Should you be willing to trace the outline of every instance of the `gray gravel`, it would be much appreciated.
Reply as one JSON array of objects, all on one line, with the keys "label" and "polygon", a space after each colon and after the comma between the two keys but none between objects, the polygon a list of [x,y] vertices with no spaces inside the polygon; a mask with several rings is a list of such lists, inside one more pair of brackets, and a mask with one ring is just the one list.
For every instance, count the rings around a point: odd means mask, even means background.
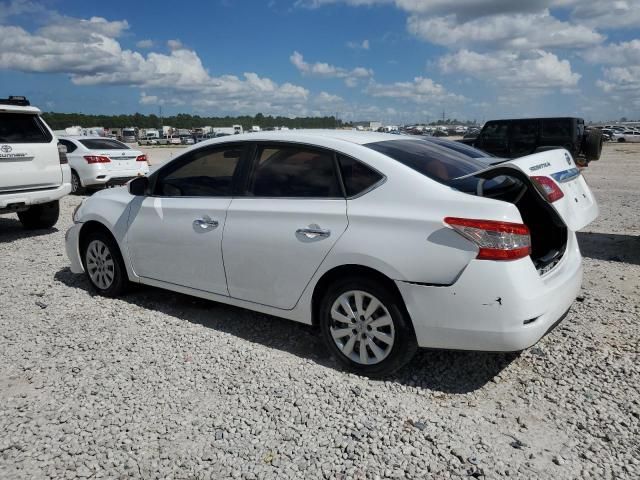
[{"label": "gray gravel", "polygon": [[637,190],[640,171],[640,145],[610,146],[586,174],[601,203],[602,217],[579,236],[585,258],[585,287],[568,318],[538,345],[519,355],[423,351],[409,366],[387,381],[375,381],[341,372],[325,351],[314,329],[283,320],[151,288],[139,288],[125,298],[114,300],[91,295],[84,277],[71,274],[63,248],[64,234],[78,197],[65,198],[60,222],[53,231],[24,233],[13,216],[0,216],[0,478],[225,478],[503,478],[638,478],[640,474],[639,316],[640,310],[640,213]]}]

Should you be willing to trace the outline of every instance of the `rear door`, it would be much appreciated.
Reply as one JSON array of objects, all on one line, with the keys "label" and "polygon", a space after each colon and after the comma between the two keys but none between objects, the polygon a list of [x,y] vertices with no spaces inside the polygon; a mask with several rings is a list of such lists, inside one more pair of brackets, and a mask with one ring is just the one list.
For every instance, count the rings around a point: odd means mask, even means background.
[{"label": "rear door", "polygon": [[50,131],[36,113],[31,112],[25,113],[8,109],[0,109],[0,194],[4,191],[26,190],[59,187],[62,183],[62,172],[57,147],[57,141]]},{"label": "rear door", "polygon": [[346,203],[338,177],[336,160],[332,152],[306,146],[284,143],[258,145],[243,197],[234,197],[228,210],[223,242],[224,262],[230,296],[240,299],[284,309],[293,308],[310,280],[335,243],[347,227]]}]

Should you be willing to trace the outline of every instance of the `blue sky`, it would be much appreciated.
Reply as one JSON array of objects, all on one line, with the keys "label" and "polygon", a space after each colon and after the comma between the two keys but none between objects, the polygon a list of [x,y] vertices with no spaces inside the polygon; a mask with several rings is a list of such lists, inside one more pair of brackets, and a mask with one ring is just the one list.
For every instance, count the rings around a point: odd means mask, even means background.
[{"label": "blue sky", "polygon": [[480,120],[492,118],[537,115],[580,115],[592,120],[640,118],[640,0],[529,0],[525,2],[506,0],[222,0],[174,2],[17,0],[0,2],[0,95],[24,94],[44,110],[92,113],[157,113],[160,106],[166,114],[181,112],[214,115],[259,113],[292,116],[339,114],[344,120],[380,120],[388,123],[429,122],[441,116]]}]

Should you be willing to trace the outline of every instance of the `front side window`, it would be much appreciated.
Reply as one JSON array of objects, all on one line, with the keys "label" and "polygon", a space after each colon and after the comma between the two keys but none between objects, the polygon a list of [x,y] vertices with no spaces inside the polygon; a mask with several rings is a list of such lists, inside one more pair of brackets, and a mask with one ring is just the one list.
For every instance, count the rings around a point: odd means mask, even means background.
[{"label": "front side window", "polygon": [[233,179],[243,153],[243,147],[228,147],[223,149],[203,149],[192,152],[184,159],[177,160],[175,165],[170,164],[160,172],[155,184],[154,194],[158,196],[173,197],[218,197],[231,196],[233,192]]},{"label": "front side window", "polygon": [[498,142],[507,142],[508,128],[508,123],[488,123],[485,127],[481,132],[481,138],[483,141]]},{"label": "front side window", "polygon": [[18,113],[0,113],[0,143],[49,143],[53,138],[40,119],[37,115]]},{"label": "front side window", "polygon": [[256,163],[249,187],[249,194],[258,197],[277,197],[330,198],[343,197],[335,171],[333,154],[329,152],[295,146],[259,147]]}]

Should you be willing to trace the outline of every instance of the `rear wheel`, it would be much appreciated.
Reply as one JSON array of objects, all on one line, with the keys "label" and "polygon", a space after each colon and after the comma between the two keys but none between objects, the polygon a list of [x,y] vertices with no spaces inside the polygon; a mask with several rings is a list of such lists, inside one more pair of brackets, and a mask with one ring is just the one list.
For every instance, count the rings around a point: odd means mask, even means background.
[{"label": "rear wheel", "polygon": [[626,142],[626,139],[623,137],[622,137],[618,139],[618,143],[622,143]]},{"label": "rear wheel", "polygon": [[31,206],[28,210],[18,213],[18,217],[25,229],[45,229],[52,228],[57,223],[59,216],[59,201],[57,201]]},{"label": "rear wheel", "polygon": [[592,161],[600,159],[602,148],[603,142],[602,131],[595,129],[589,131],[585,139],[584,144],[584,153],[585,157],[588,161]]},{"label": "rear wheel", "polygon": [[413,356],[418,348],[411,321],[401,300],[385,286],[374,280],[362,277],[340,280],[330,287],[321,301],[318,316],[324,341],[329,349],[344,366],[354,372],[374,377],[380,377],[388,375],[405,365]]},{"label": "rear wheel", "polygon": [[85,193],[85,188],[83,187],[78,174],[73,170],[72,169],[71,176],[72,174],[71,182],[72,190],[71,188],[71,193],[77,195],[81,195]]},{"label": "rear wheel", "polygon": [[82,259],[86,274],[89,281],[94,290],[101,295],[109,297],[116,297],[124,293],[128,285],[128,280],[125,266],[118,247],[112,237],[104,232],[98,231],[94,231],[89,233],[83,242]]}]

